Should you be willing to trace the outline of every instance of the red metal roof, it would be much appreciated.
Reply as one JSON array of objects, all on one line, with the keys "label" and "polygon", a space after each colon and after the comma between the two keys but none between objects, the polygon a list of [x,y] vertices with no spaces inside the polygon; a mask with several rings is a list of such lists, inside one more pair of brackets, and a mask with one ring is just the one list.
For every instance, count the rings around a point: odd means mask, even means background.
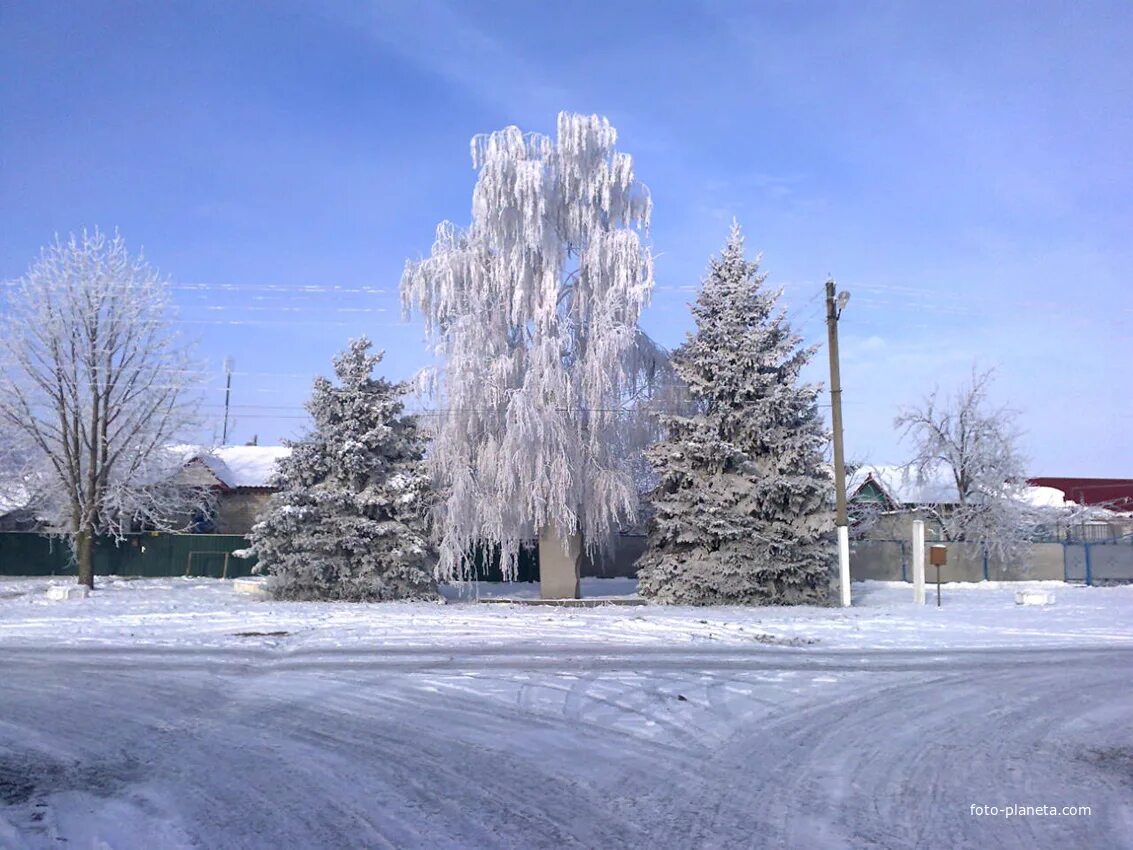
[{"label": "red metal roof", "polygon": [[1133,479],[1050,477],[1029,478],[1029,483],[1036,486],[1054,487],[1063,491],[1067,499],[1082,505],[1093,505],[1106,507],[1121,512],[1133,511]]}]

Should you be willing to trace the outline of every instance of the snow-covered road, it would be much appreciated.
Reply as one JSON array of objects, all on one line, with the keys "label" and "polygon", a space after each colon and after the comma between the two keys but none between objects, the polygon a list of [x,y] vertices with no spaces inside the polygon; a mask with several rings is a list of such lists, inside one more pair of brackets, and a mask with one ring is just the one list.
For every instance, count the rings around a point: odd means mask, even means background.
[{"label": "snow-covered road", "polygon": [[[138,649],[12,650],[5,653],[0,750],[0,847],[104,848],[717,847],[1122,847],[1133,837],[1133,732],[1129,724],[1133,648],[855,652],[765,647],[614,651],[576,647],[530,654],[422,650],[277,653],[269,648],[184,653]],[[1091,816],[975,817],[971,805],[1091,806]]]},{"label": "snow-covered road", "polygon": [[[526,608],[508,605],[287,605],[239,598],[222,582],[163,580],[111,583],[88,601],[47,603],[44,580],[15,580],[0,587],[0,843],[4,850],[218,848],[650,847],[951,848],[1107,848],[1133,845],[1133,588],[1058,588],[1059,604],[1046,610],[1015,607],[1009,588],[953,589],[945,610],[913,608],[904,587],[861,587],[855,609]],[[1090,806],[1089,815],[978,815],[972,806]]]}]

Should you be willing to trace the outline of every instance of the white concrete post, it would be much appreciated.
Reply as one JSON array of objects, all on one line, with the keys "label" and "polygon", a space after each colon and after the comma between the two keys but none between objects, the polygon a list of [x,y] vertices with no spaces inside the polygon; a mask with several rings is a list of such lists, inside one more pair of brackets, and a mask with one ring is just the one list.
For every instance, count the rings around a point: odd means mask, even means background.
[{"label": "white concrete post", "polygon": [[912,527],[913,569],[914,601],[916,605],[925,605],[925,525],[923,520],[913,520]]},{"label": "white concrete post", "polygon": [[851,599],[848,527],[843,525],[837,527],[838,537],[839,563],[841,592],[841,603],[843,607],[851,607]]}]

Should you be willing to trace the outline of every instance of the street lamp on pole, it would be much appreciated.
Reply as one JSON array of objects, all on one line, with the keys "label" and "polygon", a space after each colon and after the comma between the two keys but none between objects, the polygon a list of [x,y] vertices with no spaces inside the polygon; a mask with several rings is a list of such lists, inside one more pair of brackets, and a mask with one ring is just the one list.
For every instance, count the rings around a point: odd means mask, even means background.
[{"label": "street lamp on pole", "polygon": [[831,278],[826,281],[826,293],[828,344],[830,364],[834,467],[836,498],[836,522],[838,541],[839,575],[842,607],[851,606],[847,502],[846,491],[838,343],[838,320],[850,297],[850,293],[845,291],[835,294],[835,281]]}]

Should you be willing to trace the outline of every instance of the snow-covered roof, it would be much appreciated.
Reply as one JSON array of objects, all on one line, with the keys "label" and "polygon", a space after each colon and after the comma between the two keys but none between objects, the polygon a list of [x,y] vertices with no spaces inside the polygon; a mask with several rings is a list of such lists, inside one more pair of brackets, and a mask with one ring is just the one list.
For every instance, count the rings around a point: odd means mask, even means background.
[{"label": "snow-covered roof", "polygon": [[186,463],[196,460],[205,465],[221,483],[230,488],[258,488],[269,487],[278,460],[289,455],[292,449],[282,446],[223,446],[210,449],[200,449],[187,453]]},{"label": "snow-covered roof", "polygon": [[[847,479],[847,491],[851,498],[869,480],[875,482],[892,501],[900,505],[935,504],[939,505],[958,504],[959,496],[954,480],[949,472],[938,469],[931,477],[919,482],[915,473],[900,465],[863,465],[855,470]],[[1017,496],[1033,507],[1057,508],[1070,506],[1074,504],[1066,500],[1063,491],[1050,487],[1027,486],[1019,486]]]},{"label": "snow-covered roof", "polygon": [[1053,487],[1029,485],[1021,489],[1021,496],[1031,507],[1058,508],[1072,506],[1074,502],[1066,499],[1065,494],[1062,490]]},{"label": "snow-covered roof", "polygon": [[[268,488],[278,460],[290,454],[291,448],[280,446],[226,446],[211,448],[192,445],[177,445],[168,447],[176,456],[180,456],[182,465],[187,465],[196,461],[205,467],[224,486],[230,488]],[[0,516],[30,507],[31,495],[28,487],[22,481],[0,477]]]},{"label": "snow-covered roof", "polygon": [[959,501],[955,484],[947,474],[938,474],[922,482],[918,482],[915,473],[907,472],[905,467],[893,465],[864,465],[857,468],[847,479],[847,492],[852,497],[858,489],[871,480],[881,488],[888,497],[898,504],[953,504]]},{"label": "snow-covered roof", "polygon": [[31,497],[29,492],[24,484],[18,481],[0,481],[0,516],[28,507]]}]

